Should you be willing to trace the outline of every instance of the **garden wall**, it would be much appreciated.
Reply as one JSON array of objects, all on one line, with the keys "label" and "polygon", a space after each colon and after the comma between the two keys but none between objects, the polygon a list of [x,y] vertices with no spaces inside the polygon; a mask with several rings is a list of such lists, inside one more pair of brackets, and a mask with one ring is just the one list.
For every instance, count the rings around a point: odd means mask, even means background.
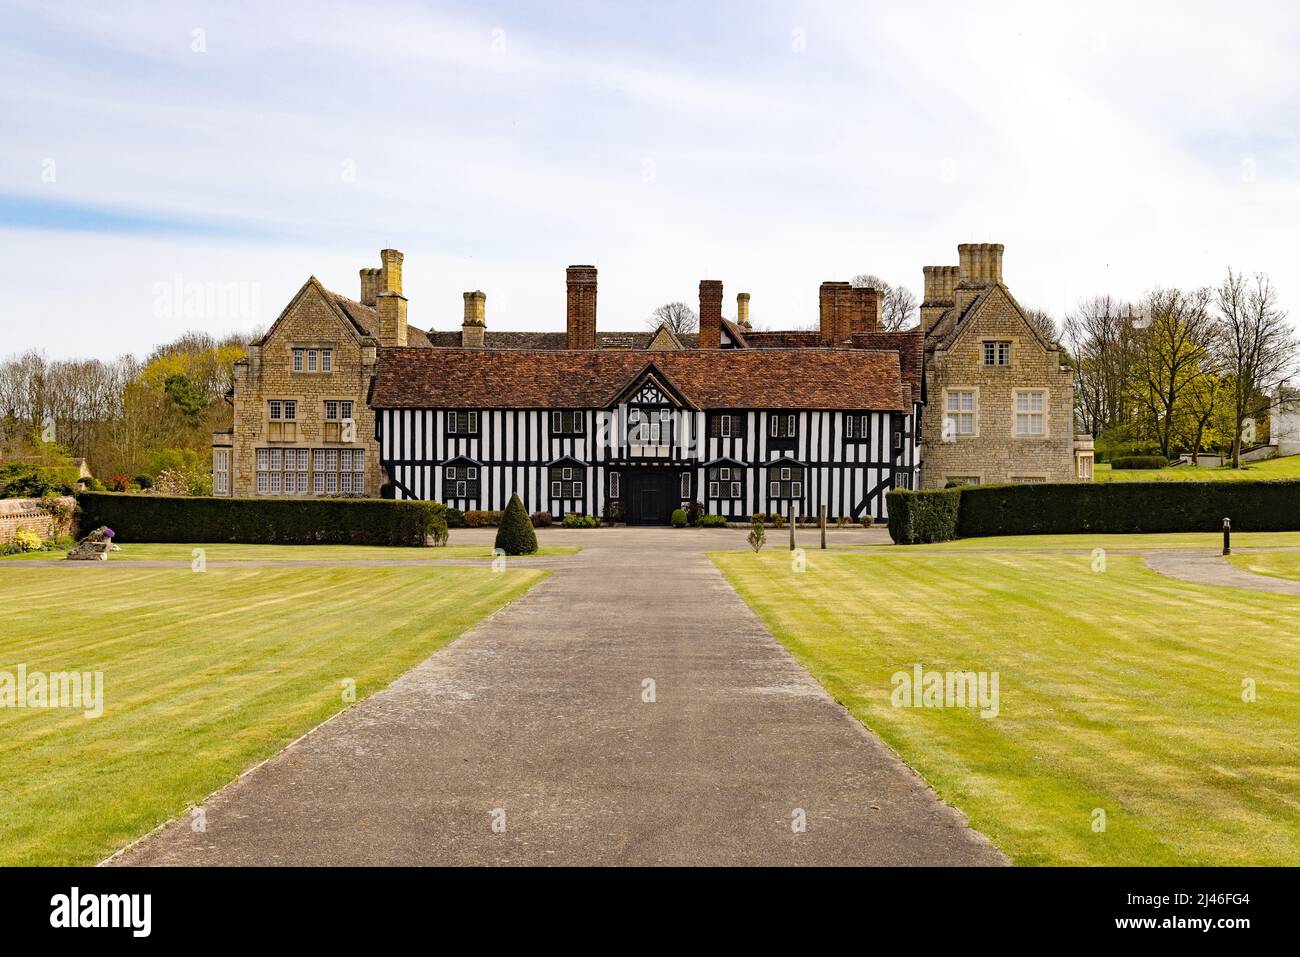
[{"label": "garden wall", "polygon": [[79,534],[83,535],[103,525],[113,529],[117,541],[126,544],[132,542],[290,544],[345,544],[423,546],[434,540],[446,541],[447,528],[442,504],[432,502],[367,499],[247,499],[216,497],[179,497],[118,493],[87,492],[79,495]]},{"label": "garden wall", "polygon": [[61,522],[53,512],[42,507],[42,500],[32,498],[0,499],[0,543],[11,541],[19,528],[28,528],[34,531],[44,540],[70,533],[70,518],[75,502],[69,495],[53,499],[64,507],[69,518]]}]

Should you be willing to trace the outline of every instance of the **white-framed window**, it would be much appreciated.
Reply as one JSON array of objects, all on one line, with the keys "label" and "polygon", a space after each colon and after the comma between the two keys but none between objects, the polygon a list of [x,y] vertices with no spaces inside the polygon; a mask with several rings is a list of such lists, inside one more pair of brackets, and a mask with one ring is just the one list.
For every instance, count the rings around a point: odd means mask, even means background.
[{"label": "white-framed window", "polygon": [[781,491],[781,483],[778,481],[769,481],[769,496],[772,498],[779,498]]},{"label": "white-framed window", "polygon": [[691,498],[691,474],[688,472],[683,472],[680,477],[680,495],[683,500]]},{"label": "white-framed window", "polygon": [[284,473],[284,452],[294,450],[284,450],[277,448],[262,448],[256,450],[256,462],[257,466],[256,489],[259,494],[278,495],[282,493]]},{"label": "white-framed window", "polygon": [[230,491],[230,460],[231,450],[226,448],[218,448],[213,450],[213,490],[215,495],[228,495]]},{"label": "white-framed window", "polygon": [[1019,436],[1039,437],[1046,435],[1046,393],[1042,390],[1016,390],[1014,394],[1014,404],[1015,412],[1014,433]]},{"label": "white-framed window", "polygon": [[794,498],[800,498],[802,495],[802,483],[798,481],[793,481],[791,484],[791,496]]},{"label": "white-framed window", "polygon": [[608,497],[616,499],[620,497],[620,493],[621,477],[619,472],[610,472],[608,475]]},{"label": "white-framed window", "polygon": [[729,483],[730,498],[735,499],[739,499],[741,496],[741,483],[738,481],[733,481]]},{"label": "white-framed window", "polygon": [[977,485],[981,484],[979,476],[947,476],[945,480],[946,484],[949,483],[956,485]]},{"label": "white-framed window", "polygon": [[710,481],[708,484],[708,497],[715,499],[720,498],[720,483],[715,481]]},{"label": "white-framed window", "polygon": [[950,436],[974,435],[976,431],[976,394],[974,389],[948,390],[946,397],[945,413],[947,421],[947,431]]},{"label": "white-framed window", "polygon": [[906,472],[901,472],[895,474],[895,488],[910,489],[911,487],[911,474]]},{"label": "white-framed window", "polygon": [[268,416],[271,421],[296,421],[297,402],[293,399],[270,399],[268,403]]},{"label": "white-framed window", "polygon": [[573,500],[582,498],[584,485],[582,469],[563,466],[550,466],[549,473],[552,498],[564,500]]},{"label": "white-framed window", "polygon": [[479,416],[477,411],[448,411],[445,416],[446,430],[449,435],[477,435],[479,426]]},{"label": "white-framed window", "polygon": [[325,418],[326,422],[342,422],[353,418],[353,400],[325,400],[324,404]]},{"label": "white-framed window", "polygon": [[332,371],[332,349],[323,349],[321,352],[321,372],[328,372]]},{"label": "white-framed window", "polygon": [[551,481],[551,497],[555,499],[560,499],[562,496],[562,483],[559,481]]},{"label": "white-framed window", "polygon": [[294,348],[292,351],[292,368],[294,372],[302,372],[304,369],[305,355],[305,350],[300,348]]},{"label": "white-framed window", "polygon": [[863,441],[869,439],[869,414],[851,413],[844,416],[845,426],[845,440]]},{"label": "white-framed window", "polygon": [[1076,477],[1081,480],[1091,480],[1093,477],[1093,456],[1089,454],[1077,456],[1077,462]]},{"label": "white-framed window", "polygon": [[767,471],[770,497],[782,499],[797,499],[802,497],[805,474],[805,468],[801,466],[773,466],[768,467]]},{"label": "white-framed window", "polygon": [[467,497],[468,482],[464,481],[457,481],[455,484],[455,497],[459,498],[463,498]]},{"label": "white-framed window", "polygon": [[984,341],[983,346],[983,365],[988,366],[1009,366],[1011,354],[1011,341]]},{"label": "white-framed window", "polygon": [[581,480],[575,480],[572,484],[573,490],[572,497],[576,499],[582,498],[584,491],[584,482]]},{"label": "white-framed window", "polygon": [[788,467],[782,467],[780,470],[780,477],[781,481],[787,481],[791,479],[791,469]]},{"label": "white-framed window", "polygon": [[562,481],[571,481],[573,478],[573,469],[570,467],[562,467],[561,474]]},{"label": "white-framed window", "polygon": [[728,467],[719,467],[719,479],[723,481],[729,481],[731,477],[731,469]]},{"label": "white-framed window", "polygon": [[584,414],[580,411],[553,411],[551,415],[551,436],[583,435],[584,427],[583,423]]},{"label": "white-framed window", "polygon": [[787,438],[792,439],[797,437],[797,414],[769,414],[769,435],[774,438]]},{"label": "white-framed window", "polygon": [[1047,482],[1045,476],[1011,476],[1012,483],[1027,484],[1039,484]]}]

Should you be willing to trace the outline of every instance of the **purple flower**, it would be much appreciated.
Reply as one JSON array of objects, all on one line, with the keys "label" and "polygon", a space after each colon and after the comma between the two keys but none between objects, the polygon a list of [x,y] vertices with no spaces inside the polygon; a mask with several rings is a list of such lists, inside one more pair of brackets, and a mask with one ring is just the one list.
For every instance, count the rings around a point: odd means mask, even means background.
[{"label": "purple flower", "polygon": [[107,539],[113,538],[115,534],[113,530],[108,528],[104,528],[102,532],[102,536]]}]

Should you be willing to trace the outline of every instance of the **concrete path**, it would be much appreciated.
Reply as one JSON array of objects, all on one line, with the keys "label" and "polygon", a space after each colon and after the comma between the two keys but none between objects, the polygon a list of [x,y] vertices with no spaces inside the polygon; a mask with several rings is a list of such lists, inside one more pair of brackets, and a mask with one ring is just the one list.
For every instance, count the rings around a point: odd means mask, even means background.
[{"label": "concrete path", "polygon": [[[704,555],[705,548],[733,547],[736,533],[637,529],[579,533],[585,551],[557,565],[547,581],[373,697],[330,721],[205,802],[207,832],[194,833],[188,816],[141,841],[110,863],[145,864],[658,864],[997,865],[1006,859],[842,708],[787,654]],[[647,678],[654,680],[654,703],[643,702]],[[791,822],[806,815],[806,832],[796,834]]]},{"label": "concrete path", "polygon": [[1161,552],[1147,552],[1142,554],[1148,567],[1162,575],[1194,583],[1232,587],[1281,594],[1300,595],[1300,582],[1248,572],[1233,565],[1220,553],[1189,550],[1169,550]]}]

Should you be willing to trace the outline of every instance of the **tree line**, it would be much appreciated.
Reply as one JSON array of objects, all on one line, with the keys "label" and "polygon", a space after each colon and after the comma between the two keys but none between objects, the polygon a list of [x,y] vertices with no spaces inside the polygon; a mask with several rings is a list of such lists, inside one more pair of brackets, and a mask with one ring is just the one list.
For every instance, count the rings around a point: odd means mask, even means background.
[{"label": "tree line", "polygon": [[1075,411],[1078,428],[1096,437],[1103,452],[1156,452],[1168,458],[1177,453],[1223,452],[1238,468],[1242,450],[1266,438],[1270,408],[1279,383],[1294,371],[1297,349],[1295,334],[1271,281],[1263,272],[1248,276],[1231,269],[1217,286],[1187,289],[1156,287],[1136,302],[1122,302],[1108,295],[1083,300],[1064,320],[1064,343],[1076,374]]},{"label": "tree line", "polygon": [[210,461],[211,432],[230,425],[230,409],[224,397],[231,388],[234,362],[245,355],[251,336],[233,335],[220,339],[193,331],[153,350],[143,361],[128,354],[112,359],[49,359],[41,351],[28,351],[0,362],[0,463],[25,462],[45,466],[67,465],[84,458],[95,476],[110,485],[149,484],[161,473],[168,473],[178,490],[197,495],[211,490]]}]

